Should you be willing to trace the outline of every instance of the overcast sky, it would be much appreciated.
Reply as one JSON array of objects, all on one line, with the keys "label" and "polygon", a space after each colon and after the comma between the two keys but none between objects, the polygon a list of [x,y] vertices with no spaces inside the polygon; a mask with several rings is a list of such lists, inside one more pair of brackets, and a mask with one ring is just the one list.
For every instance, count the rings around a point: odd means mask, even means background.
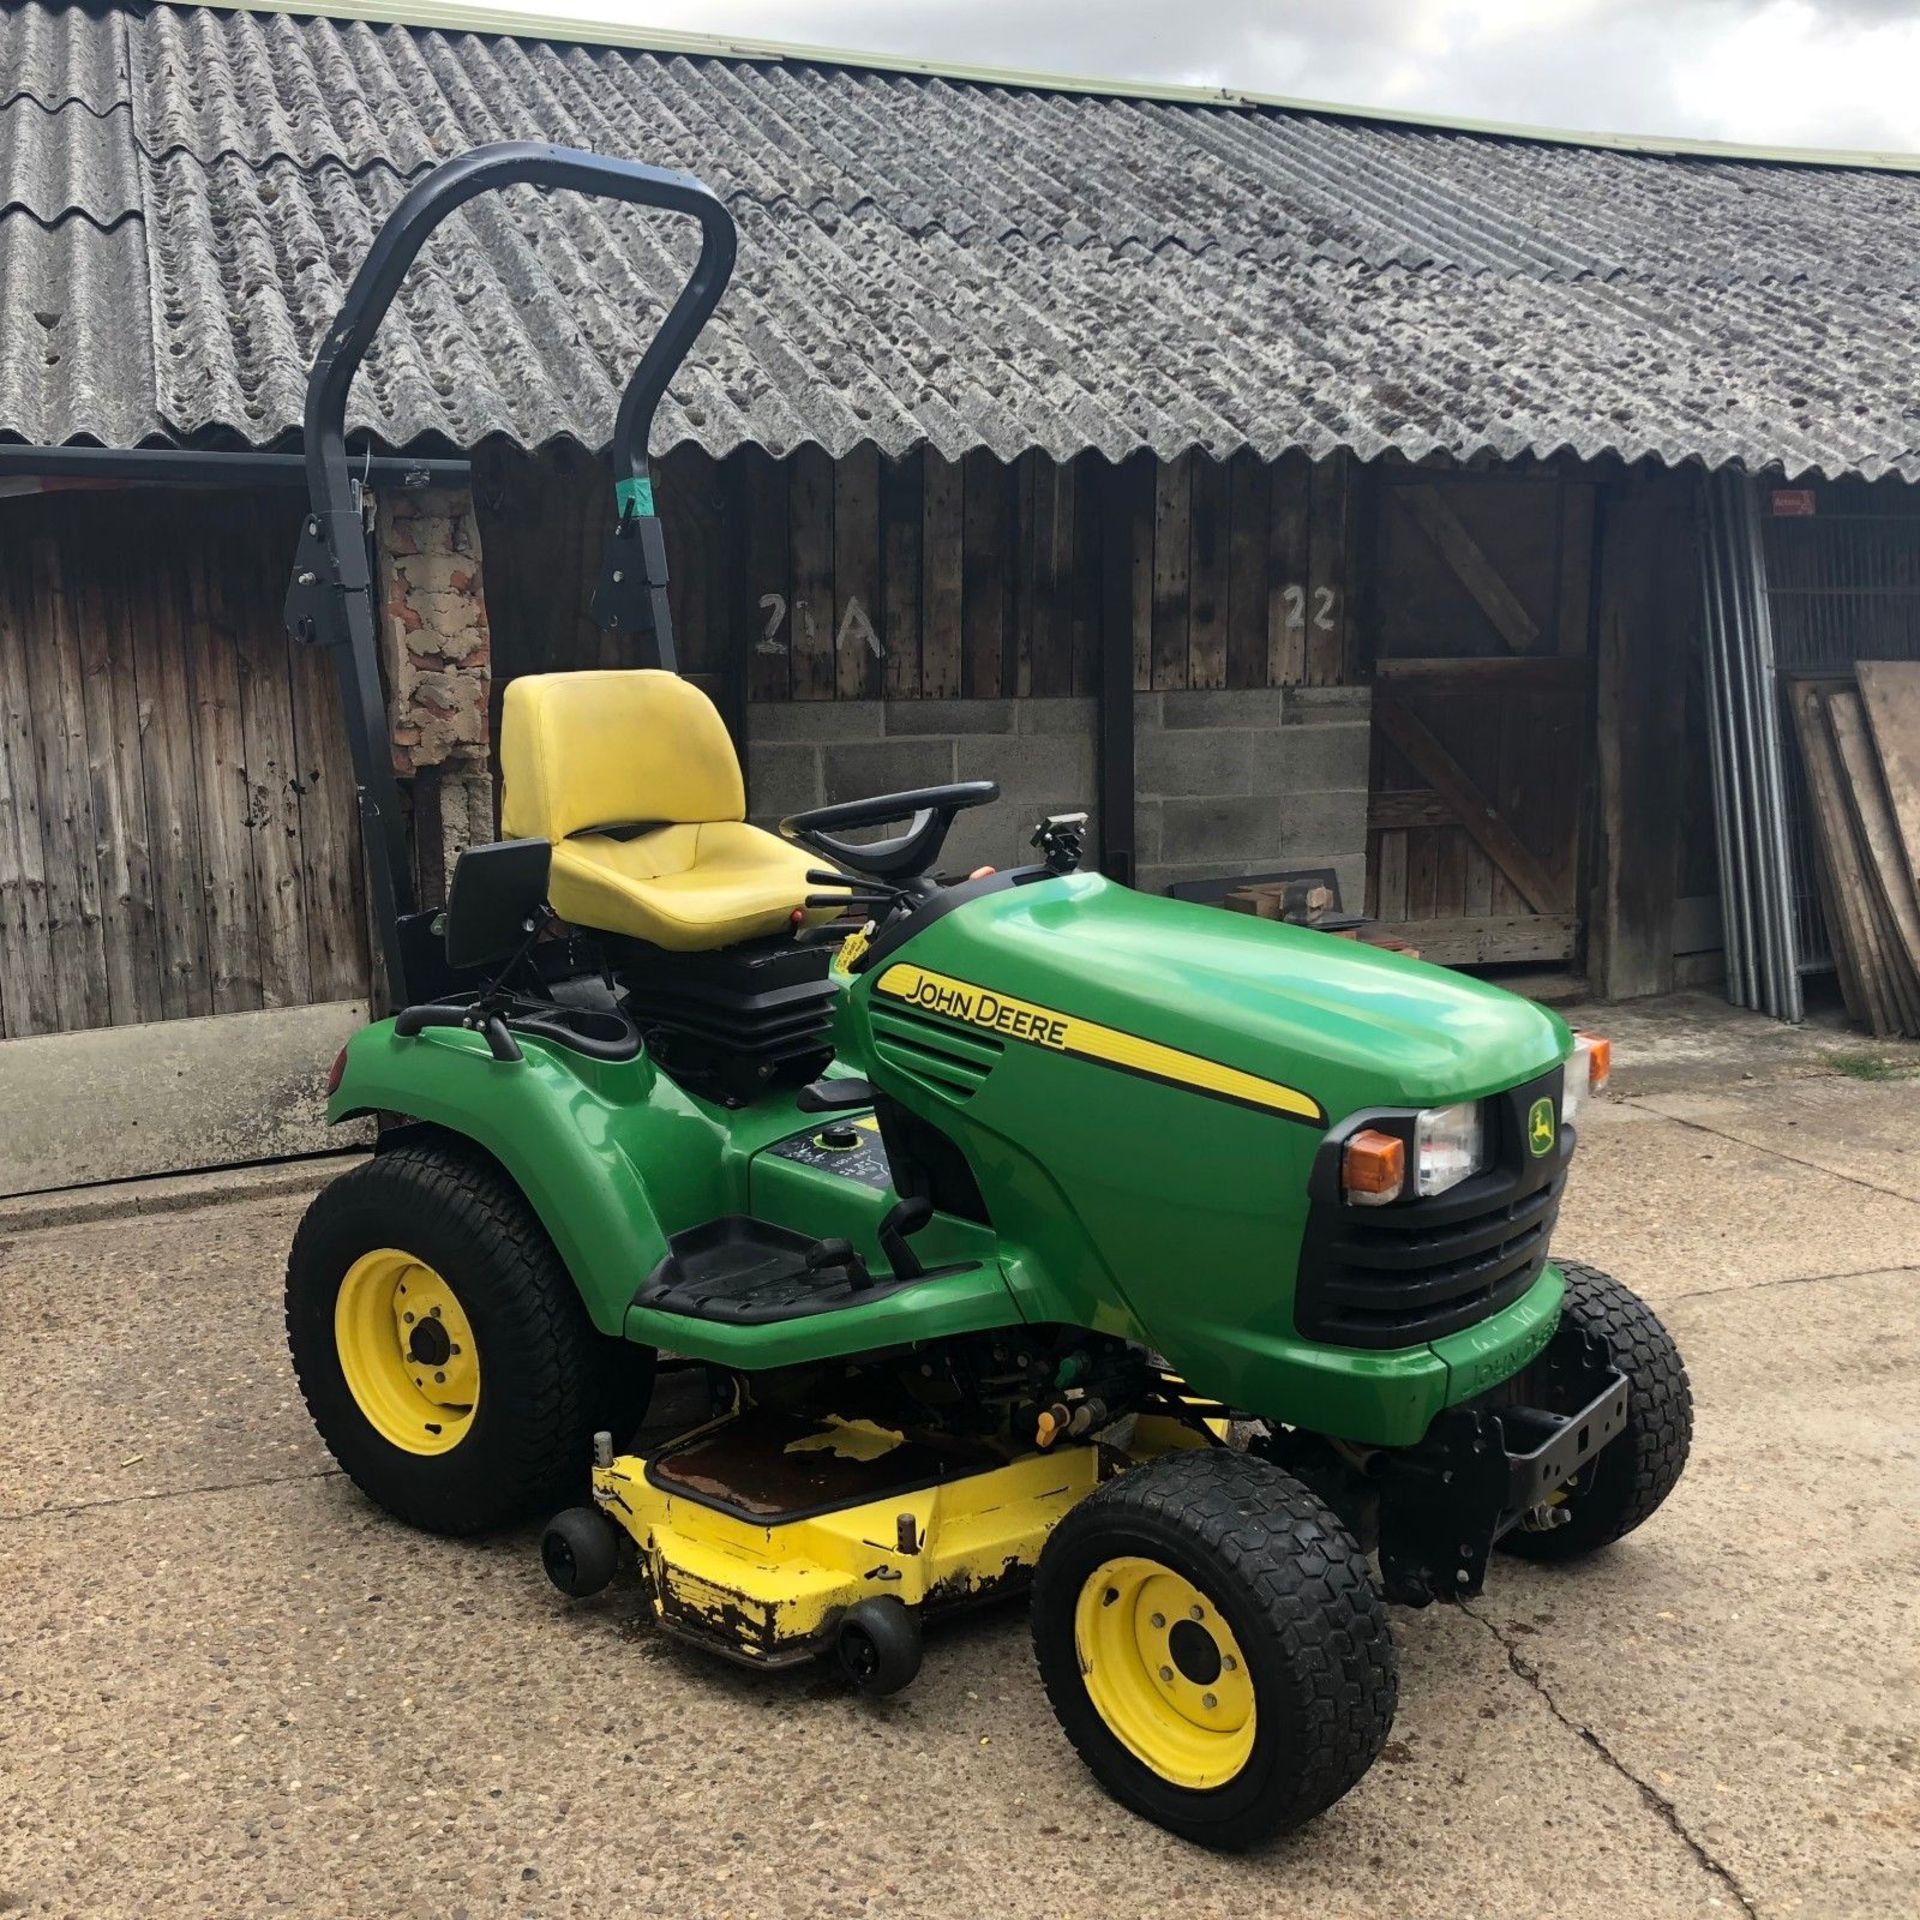
[{"label": "overcast sky", "polygon": [[1312,99],[1577,129],[1675,134],[1758,143],[1920,150],[1920,0],[621,0],[618,0],[500,0],[524,10],[1066,73],[1221,84]]}]

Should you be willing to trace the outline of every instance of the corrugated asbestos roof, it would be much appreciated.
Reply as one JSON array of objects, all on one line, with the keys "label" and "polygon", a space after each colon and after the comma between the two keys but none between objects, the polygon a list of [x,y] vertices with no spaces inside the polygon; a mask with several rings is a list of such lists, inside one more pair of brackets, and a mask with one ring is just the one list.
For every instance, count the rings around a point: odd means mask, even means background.
[{"label": "corrugated asbestos roof", "polygon": [[[1912,326],[1920,263],[1920,179],[1911,173],[1665,157],[1322,116],[1018,89],[895,74],[164,6],[92,11],[28,0],[0,17],[0,430],[28,440],[280,439],[297,429],[309,354],[384,211],[432,163],[484,140],[535,136],[692,169],[726,196],[742,229],[741,263],[721,313],[660,414],[657,444],[908,448],[1130,452],[1133,448],[1479,455],[1604,454],[1920,478],[1920,354]],[[359,425],[388,443],[606,441],[620,385],[691,258],[691,234],[625,209],[521,189],[458,214],[428,250],[355,394]]]}]

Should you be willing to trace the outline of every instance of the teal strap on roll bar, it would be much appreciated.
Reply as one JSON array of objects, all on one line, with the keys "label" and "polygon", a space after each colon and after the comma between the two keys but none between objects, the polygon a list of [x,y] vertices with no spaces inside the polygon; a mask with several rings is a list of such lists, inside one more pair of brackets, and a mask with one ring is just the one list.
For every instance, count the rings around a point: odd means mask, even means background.
[{"label": "teal strap on roll bar", "polygon": [[619,518],[625,519],[629,514],[653,516],[656,512],[651,481],[646,475],[618,480],[615,486],[616,510]]}]

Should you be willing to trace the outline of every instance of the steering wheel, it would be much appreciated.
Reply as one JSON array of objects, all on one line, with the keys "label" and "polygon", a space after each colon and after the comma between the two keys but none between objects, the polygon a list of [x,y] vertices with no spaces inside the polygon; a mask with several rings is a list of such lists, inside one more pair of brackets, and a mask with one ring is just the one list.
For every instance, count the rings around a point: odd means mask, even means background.
[{"label": "steering wheel", "polygon": [[[823,855],[847,870],[890,881],[919,876],[931,869],[958,813],[998,799],[998,783],[980,779],[814,808],[782,819],[779,829],[782,836]],[[879,827],[902,819],[910,822],[904,834],[859,845],[837,838],[831,830]]]}]

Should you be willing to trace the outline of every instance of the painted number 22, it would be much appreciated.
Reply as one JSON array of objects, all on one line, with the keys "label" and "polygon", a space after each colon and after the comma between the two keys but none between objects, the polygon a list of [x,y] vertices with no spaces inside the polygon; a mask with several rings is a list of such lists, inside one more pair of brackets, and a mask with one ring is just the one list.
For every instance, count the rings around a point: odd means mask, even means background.
[{"label": "painted number 22", "polygon": [[[1286,626],[1289,631],[1303,631],[1307,623],[1308,590],[1297,584],[1288,584],[1283,590],[1283,598],[1286,609]],[[1332,631],[1335,625],[1334,612],[1336,597],[1334,590],[1324,586],[1313,590],[1313,625],[1319,631]]]}]

